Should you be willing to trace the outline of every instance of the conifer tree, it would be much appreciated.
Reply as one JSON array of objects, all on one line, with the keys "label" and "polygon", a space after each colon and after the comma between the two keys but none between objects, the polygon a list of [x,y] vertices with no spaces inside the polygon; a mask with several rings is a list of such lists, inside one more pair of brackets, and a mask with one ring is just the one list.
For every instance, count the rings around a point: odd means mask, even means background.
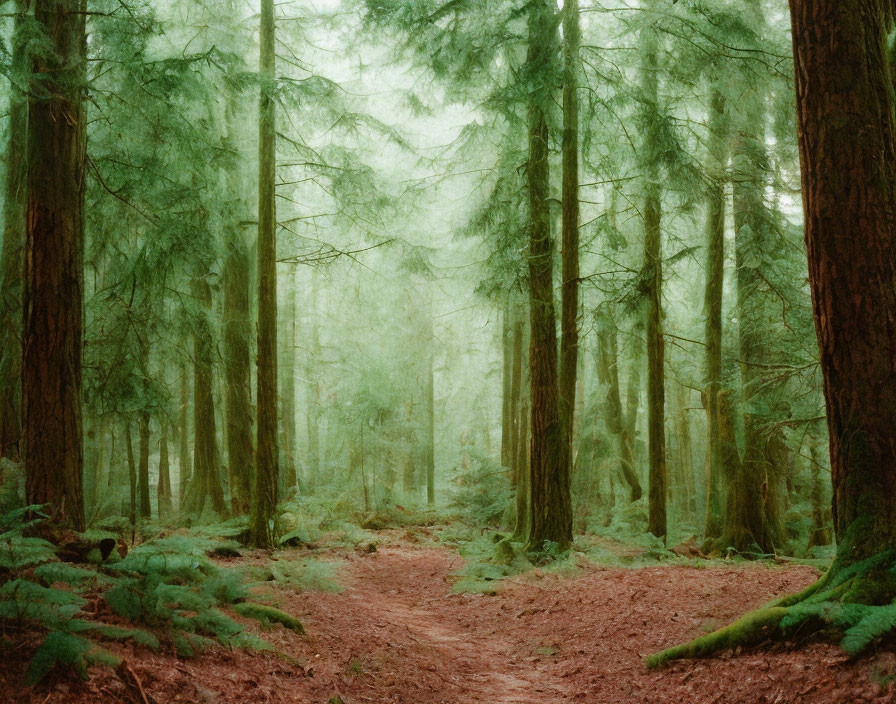
[{"label": "conifer tree", "polygon": [[276,221],[275,187],[276,175],[275,74],[275,21],[273,0],[262,0],[260,38],[261,46],[260,75],[262,83],[259,110],[259,214],[258,237],[258,306],[257,461],[253,516],[253,541],[257,547],[274,547],[274,516],[278,500],[278,459],[277,364]]},{"label": "conifer tree", "polygon": [[86,64],[85,0],[34,0],[34,21],[46,40],[33,57],[29,90],[27,200],[24,253],[23,400],[23,426],[27,500],[29,504],[45,504],[52,521],[84,529],[82,417],[81,400],[83,293],[84,206],[86,155],[86,124],[84,102]]}]

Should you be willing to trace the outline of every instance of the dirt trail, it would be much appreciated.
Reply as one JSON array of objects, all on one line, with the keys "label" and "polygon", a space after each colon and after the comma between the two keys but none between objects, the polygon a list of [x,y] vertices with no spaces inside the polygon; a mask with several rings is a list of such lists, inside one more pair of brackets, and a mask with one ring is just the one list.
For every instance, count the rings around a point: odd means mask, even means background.
[{"label": "dirt trail", "polygon": [[[852,662],[837,647],[824,645],[729,654],[704,661],[678,663],[661,672],[647,673],[642,662],[645,654],[705,632],[776,596],[799,589],[815,579],[814,569],[799,566],[771,567],[759,564],[705,568],[665,565],[636,569],[587,567],[573,577],[535,572],[500,584],[495,596],[452,594],[451,573],[462,565],[459,557],[447,548],[421,547],[391,535],[375,554],[338,554],[347,560],[342,593],[294,593],[273,585],[267,589],[281,607],[301,617],[308,633],[303,637],[277,627],[262,635],[303,665],[298,667],[272,654],[216,650],[193,660],[179,660],[167,652],[153,654],[126,644],[113,647],[126,660],[146,691],[158,704],[238,702],[242,704],[326,704],[338,693],[345,704],[658,704],[668,702],[679,704],[839,704],[843,702],[896,702],[896,656],[886,651]],[[88,684],[59,678],[35,691],[12,696],[12,701],[69,704],[138,701],[113,674],[98,668]],[[0,663],[0,691],[11,691],[12,676],[24,670],[25,653],[20,662]]]},{"label": "dirt trail", "polygon": [[480,601],[491,597],[452,595],[447,581],[452,562],[458,561],[443,551],[410,550],[406,548],[385,548],[374,557],[356,565],[353,571],[353,583],[349,595],[353,610],[365,612],[387,636],[389,642],[401,641],[405,637],[412,643],[431,651],[432,662],[428,662],[430,653],[409,653],[411,658],[428,661],[421,664],[431,672],[442,671],[456,681],[457,701],[480,701],[495,704],[540,704],[544,702],[564,700],[570,694],[564,682],[539,665],[525,662],[514,652],[513,643],[505,640],[494,622],[477,618],[471,611],[471,601]]}]

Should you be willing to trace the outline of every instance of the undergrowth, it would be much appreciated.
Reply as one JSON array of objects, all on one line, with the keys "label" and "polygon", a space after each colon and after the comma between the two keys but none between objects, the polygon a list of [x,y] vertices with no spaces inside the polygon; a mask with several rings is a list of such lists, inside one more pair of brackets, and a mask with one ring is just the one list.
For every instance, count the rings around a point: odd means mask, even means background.
[{"label": "undergrowth", "polygon": [[[90,665],[118,666],[120,660],[101,644],[110,641],[130,641],[152,650],[170,646],[180,657],[191,657],[213,646],[275,651],[271,644],[247,631],[229,612],[269,624],[277,623],[301,632],[301,624],[293,617],[273,607],[251,602],[240,570],[218,566],[206,556],[214,547],[224,544],[241,529],[238,523],[200,529],[188,535],[172,535],[151,540],[133,548],[123,559],[114,550],[104,562],[101,558],[74,565],[60,560],[58,547],[34,534],[43,520],[38,506],[13,510],[0,516],[0,624],[44,632],[42,641],[33,654],[25,677],[29,686],[41,680],[58,664],[86,679]],[[88,545],[107,534],[91,530],[77,537]],[[103,605],[93,615],[85,610],[90,602]],[[102,614],[127,625],[97,619]]]}]

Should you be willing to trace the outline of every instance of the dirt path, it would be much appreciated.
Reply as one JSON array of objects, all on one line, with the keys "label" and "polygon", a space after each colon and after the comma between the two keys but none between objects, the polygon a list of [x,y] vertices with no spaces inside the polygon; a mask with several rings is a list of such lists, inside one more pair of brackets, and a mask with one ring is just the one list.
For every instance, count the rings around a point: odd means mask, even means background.
[{"label": "dirt path", "polygon": [[[884,652],[852,663],[834,646],[815,645],[799,650],[759,651],[678,664],[658,673],[648,673],[642,664],[645,654],[704,632],[778,595],[797,590],[816,578],[808,567],[771,568],[763,565],[711,568],[666,566],[632,569],[590,567],[573,577],[537,573],[503,583],[495,596],[452,594],[450,574],[462,564],[458,555],[444,548],[426,548],[395,541],[371,555],[348,554],[341,593],[295,593],[270,587],[280,606],[302,618],[308,635],[301,637],[278,627],[263,635],[305,666],[298,668],[271,654],[216,650],[196,659],[181,661],[166,653],[153,654],[124,645],[119,650],[157,703],[208,702],[327,704],[337,693],[346,704],[504,704],[725,703],[832,704],[844,702],[896,702],[892,673],[896,672],[896,656]],[[131,702],[119,679],[99,669],[87,685],[61,680],[12,700],[26,702]]]}]

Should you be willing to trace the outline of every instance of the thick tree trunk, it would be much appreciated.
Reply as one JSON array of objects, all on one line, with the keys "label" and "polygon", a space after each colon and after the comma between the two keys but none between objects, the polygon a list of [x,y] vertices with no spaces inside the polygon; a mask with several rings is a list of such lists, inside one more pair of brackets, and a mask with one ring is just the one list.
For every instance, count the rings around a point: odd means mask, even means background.
[{"label": "thick tree trunk", "polygon": [[[25,236],[25,216],[27,201],[26,180],[27,176],[26,159],[28,144],[28,102],[21,85],[12,84],[9,94],[9,117],[3,216],[2,249],[0,253],[0,458],[7,457],[17,462],[21,455],[20,451],[22,388],[22,285],[23,251]],[[17,79],[28,72],[29,60],[22,31],[26,21],[24,0],[17,0],[14,6],[16,13],[12,41],[12,70]]]},{"label": "thick tree trunk", "polygon": [[875,0],[830,3],[819,0],[791,0],[800,150],[809,274],[827,406],[833,488],[833,515],[840,564],[848,564],[892,547],[896,541],[896,366],[896,216],[896,128],[892,74],[887,39],[891,24],[891,4]]},{"label": "thick tree trunk", "polygon": [[727,158],[727,128],[724,97],[718,88],[714,86],[710,99],[709,122],[709,138],[706,236],[707,246],[707,259],[704,304],[706,353],[705,364],[705,388],[703,400],[707,418],[706,516],[705,539],[711,541],[721,537],[723,524],[724,478],[725,470],[722,464],[722,449],[719,425],[719,396],[721,392],[722,374],[723,306],[725,241],[725,189]]},{"label": "thick tree trunk", "polygon": [[532,87],[529,93],[529,149],[528,176],[530,232],[529,250],[531,423],[530,484],[532,510],[528,545],[534,550],[541,550],[547,540],[566,548],[572,541],[572,517],[568,466],[562,463],[562,445],[565,441],[559,415],[558,357],[553,289],[553,246],[549,205],[549,132],[545,113],[552,97],[553,79],[550,69],[555,59],[557,27],[554,20],[553,3],[538,0],[531,5],[528,22],[529,38],[526,77]]},{"label": "thick tree trunk", "polygon": [[563,78],[562,195],[561,249],[562,253],[561,328],[559,380],[559,414],[562,440],[560,461],[566,476],[571,476],[574,420],[575,415],[578,357],[579,269],[579,223],[578,86],[580,35],[578,0],[565,0],[563,11]]},{"label": "thick tree trunk", "polygon": [[84,529],[82,470],[83,459],[81,406],[84,226],[83,213],[85,185],[86,137],[83,92],[86,40],[83,0],[34,0],[35,25],[44,33],[48,47],[33,59],[29,103],[27,201],[24,259],[23,394],[23,421],[25,442],[26,492],[28,504],[44,504],[52,522],[67,524],[79,531]]},{"label": "thick tree trunk", "polygon": [[646,127],[643,148],[645,154],[644,219],[645,234],[643,287],[646,300],[646,326],[648,373],[648,444],[649,448],[648,517],[648,531],[659,538],[666,537],[666,497],[667,489],[664,416],[665,362],[662,297],[663,276],[662,269],[661,198],[659,164],[656,155],[660,149],[660,128],[658,110],[658,39],[656,29],[648,24],[641,31],[641,77],[645,106],[644,122]]},{"label": "thick tree trunk", "polygon": [[261,0],[260,53],[260,70],[262,82],[259,112],[259,216],[258,239],[258,281],[259,293],[257,375],[257,461],[252,530],[254,543],[257,547],[272,548],[275,543],[274,517],[278,501],[279,473],[278,469],[277,414],[277,302],[276,269],[276,211],[275,192],[276,170],[276,134],[275,105],[272,94],[275,88],[275,25],[273,0]]}]

